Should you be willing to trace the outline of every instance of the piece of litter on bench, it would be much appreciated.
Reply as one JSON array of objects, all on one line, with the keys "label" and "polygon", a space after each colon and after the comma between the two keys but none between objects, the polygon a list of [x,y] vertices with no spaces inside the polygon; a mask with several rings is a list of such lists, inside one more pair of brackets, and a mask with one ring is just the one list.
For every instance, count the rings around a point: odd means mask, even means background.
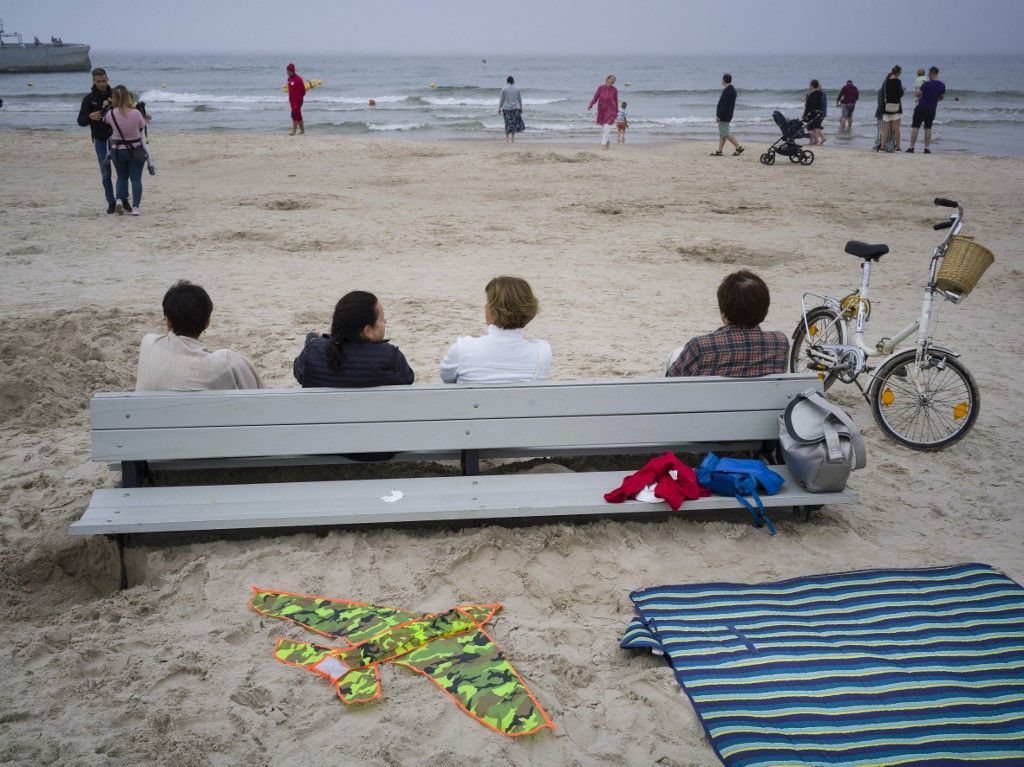
[{"label": "piece of litter on bench", "polygon": [[400,490],[394,489],[387,495],[381,497],[381,500],[388,503],[393,503],[400,500],[404,497],[404,493]]}]

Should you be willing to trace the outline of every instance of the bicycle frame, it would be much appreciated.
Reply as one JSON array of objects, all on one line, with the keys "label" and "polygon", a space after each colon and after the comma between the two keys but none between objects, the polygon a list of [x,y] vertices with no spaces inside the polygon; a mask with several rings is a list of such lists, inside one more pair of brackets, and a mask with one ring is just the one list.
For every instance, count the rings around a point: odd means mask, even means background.
[{"label": "bicycle frame", "polygon": [[[935,280],[939,265],[952,237],[962,230],[963,207],[958,204],[956,213],[950,215],[947,235],[934,250],[929,266],[929,273],[918,318],[891,337],[883,338],[872,347],[865,342],[865,330],[870,310],[869,291],[872,262],[866,258],[862,263],[863,270],[860,288],[842,299],[810,292],[804,293],[801,301],[805,331],[810,339],[810,328],[807,321],[807,297],[815,298],[836,312],[847,327],[848,344],[829,345],[837,351],[855,358],[849,364],[846,382],[855,382],[865,397],[868,390],[856,381],[860,374],[869,368],[868,359],[888,357],[895,353],[902,342],[916,334],[916,361],[920,364],[929,346],[928,331],[934,297],[937,292],[945,299],[958,304],[961,297],[954,292],[937,290]],[[851,297],[857,301],[857,310],[855,320],[844,306]],[[855,321],[851,340],[848,326]]]}]

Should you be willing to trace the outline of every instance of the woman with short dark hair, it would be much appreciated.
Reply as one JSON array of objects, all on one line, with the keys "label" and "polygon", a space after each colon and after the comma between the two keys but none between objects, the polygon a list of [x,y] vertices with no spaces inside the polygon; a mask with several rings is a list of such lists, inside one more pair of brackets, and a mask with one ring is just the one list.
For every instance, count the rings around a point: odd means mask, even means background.
[{"label": "woman with short dark hair", "polygon": [[785,334],[779,331],[761,331],[760,324],[767,315],[770,304],[770,295],[767,285],[759,276],[747,270],[740,270],[725,277],[717,291],[718,304],[724,325],[712,333],[692,338],[678,353],[673,353],[666,376],[713,376],[752,377],[787,372],[789,342]]},{"label": "woman with short dark hair", "polygon": [[524,131],[525,127],[522,117],[523,106],[520,89],[515,84],[514,78],[510,75],[500,93],[499,98],[498,113],[503,116],[506,143],[514,143],[516,133]]},{"label": "woman with short dark hair", "polygon": [[384,385],[408,385],[414,382],[414,374],[402,352],[384,337],[386,324],[382,305],[372,293],[361,291],[352,291],[341,298],[335,307],[330,335],[323,335],[311,330],[307,335],[304,348],[293,363],[293,372],[297,381],[304,387],[370,387]]}]

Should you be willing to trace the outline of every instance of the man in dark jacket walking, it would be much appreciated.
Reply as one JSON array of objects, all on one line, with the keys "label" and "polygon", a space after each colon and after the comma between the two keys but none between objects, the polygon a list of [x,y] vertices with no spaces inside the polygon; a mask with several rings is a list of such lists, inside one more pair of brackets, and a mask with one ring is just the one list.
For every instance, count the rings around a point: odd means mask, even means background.
[{"label": "man in dark jacket walking", "polygon": [[93,88],[83,99],[77,121],[79,126],[89,126],[95,151],[100,167],[102,184],[108,205],[107,214],[115,213],[115,200],[111,172],[111,163],[107,160],[108,152],[107,142],[112,133],[112,128],[102,121],[103,113],[109,106],[109,101],[112,95],[106,71],[99,67],[92,71]]},{"label": "man in dark jacket walking", "polygon": [[733,155],[741,155],[744,149],[731,133],[731,122],[733,118],[737,94],[732,82],[732,75],[726,72],[722,79],[723,90],[716,108],[716,120],[719,132],[719,146],[717,151],[713,152],[711,156],[722,156],[725,143],[727,139],[735,148]]}]

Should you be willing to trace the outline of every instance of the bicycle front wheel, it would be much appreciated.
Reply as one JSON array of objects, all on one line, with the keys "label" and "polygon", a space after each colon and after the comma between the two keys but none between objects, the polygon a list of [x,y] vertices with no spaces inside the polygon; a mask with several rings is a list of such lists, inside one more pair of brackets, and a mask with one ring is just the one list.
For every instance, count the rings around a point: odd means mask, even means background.
[{"label": "bicycle front wheel", "polygon": [[846,328],[838,312],[826,306],[819,306],[808,310],[805,324],[802,318],[792,335],[792,342],[790,350],[790,372],[805,372],[809,370],[816,372],[823,383],[824,389],[828,389],[837,379],[837,375],[831,372],[814,370],[810,365],[811,361],[807,355],[807,351],[812,345],[839,344],[846,344]]},{"label": "bicycle front wheel", "polygon": [[908,350],[891,357],[875,373],[869,396],[873,415],[877,423],[888,436],[912,449],[930,451],[942,449],[961,439],[974,425],[980,409],[980,398],[977,385],[969,371],[954,357],[940,351],[929,351],[920,365],[916,362],[916,351]]}]

